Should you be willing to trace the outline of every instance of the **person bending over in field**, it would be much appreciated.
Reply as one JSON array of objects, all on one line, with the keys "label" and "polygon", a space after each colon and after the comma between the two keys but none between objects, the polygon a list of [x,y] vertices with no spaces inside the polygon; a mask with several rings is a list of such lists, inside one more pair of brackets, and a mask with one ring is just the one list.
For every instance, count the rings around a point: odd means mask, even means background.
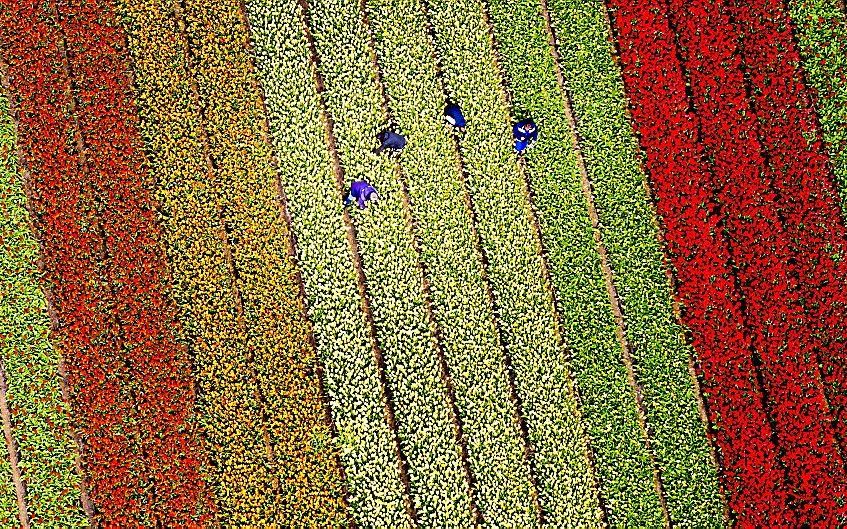
[{"label": "person bending over in field", "polygon": [[526,119],[521,121],[520,121],[513,126],[513,134],[515,142],[514,150],[518,153],[523,153],[528,149],[534,146],[538,138],[538,128],[532,119]]},{"label": "person bending over in field", "polygon": [[364,180],[357,180],[352,182],[348,195],[344,201],[344,207],[347,207],[356,201],[360,209],[365,209],[368,202],[375,202],[378,200],[379,196],[374,187]]},{"label": "person bending over in field", "polygon": [[460,108],[456,103],[448,103],[444,111],[445,120],[459,132],[464,132],[466,124],[466,121]]},{"label": "person bending over in field", "polygon": [[380,144],[378,148],[374,152],[378,154],[384,151],[388,152],[389,156],[393,156],[399,154],[405,146],[407,142],[405,137],[390,128],[387,128],[377,134],[376,137]]}]

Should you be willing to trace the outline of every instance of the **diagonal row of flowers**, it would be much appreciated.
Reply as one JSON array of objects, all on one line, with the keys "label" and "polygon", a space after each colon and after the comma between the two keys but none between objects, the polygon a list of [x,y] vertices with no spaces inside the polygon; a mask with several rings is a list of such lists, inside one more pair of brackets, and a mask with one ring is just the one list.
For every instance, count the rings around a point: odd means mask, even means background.
[{"label": "diagonal row of flowers", "polygon": [[[86,477],[101,524],[137,525],[162,520],[195,518],[203,490],[198,473],[200,454],[188,420],[194,398],[186,352],[177,342],[174,313],[166,295],[167,272],[142,174],[127,67],[113,21],[98,3],[64,3],[59,13],[47,2],[5,2],[2,7],[2,42],[20,129],[23,162],[32,175],[30,196],[34,224],[41,239],[46,283],[54,299],[59,324],[55,338],[65,353],[72,405],[82,434]],[[139,424],[144,422],[158,434],[141,436]],[[76,98],[70,98],[72,81]],[[66,38],[67,56],[61,47]]]},{"label": "diagonal row of flowers", "polygon": [[[728,285],[700,308],[689,298],[686,312],[695,319],[716,317],[715,307],[729,307],[743,296],[745,312],[733,311],[749,331],[755,349],[761,357],[766,411],[772,416],[780,446],[771,448],[763,415],[758,411],[759,389],[740,363],[736,382],[730,386],[731,379],[710,378],[709,365],[719,366],[717,373],[730,374],[728,359],[717,355],[711,363],[707,349],[700,350],[706,382],[714,387],[709,399],[711,416],[719,419],[717,435],[725,465],[731,472],[735,463],[743,482],[734,484],[726,475],[734,511],[753,520],[767,512],[769,523],[789,523],[792,519],[785,503],[789,487],[798,495],[802,520],[830,519],[837,504],[843,470],[825,414],[826,404],[816,364],[807,357],[819,343],[807,322],[802,303],[803,295],[791,267],[808,258],[787,243],[791,219],[784,222],[777,214],[777,197],[771,187],[775,185],[756,138],[757,132],[745,93],[740,54],[734,49],[737,36],[718,3],[698,2],[684,12],[681,3],[644,2],[633,6],[617,6],[622,55],[630,68],[626,79],[635,103],[634,116],[641,130],[642,143],[655,170],[652,175],[671,241],[677,239],[676,259],[684,299],[686,268],[698,268],[685,262],[696,257],[690,240],[708,241],[702,234],[727,232],[729,244],[725,246],[721,277],[732,278],[725,264],[737,265],[738,294]],[[631,69],[641,55],[643,65],[655,60],[654,34],[668,34],[675,26],[682,63],[670,52],[652,67],[667,83],[645,84],[642,76]],[[670,187],[661,166],[688,158],[695,168],[679,175],[698,175],[703,180],[683,180]],[[658,127],[650,115],[657,110],[679,115],[680,130],[672,131]],[[683,115],[690,103],[684,96],[683,66],[688,67],[695,106],[700,115]],[[676,107],[655,101],[653,109],[643,105],[657,88],[662,88]],[[754,411],[746,425],[743,417],[723,413],[741,406],[746,400]],[[693,194],[684,202],[682,191],[706,182],[712,197]],[[677,221],[686,213],[713,229],[699,231]],[[761,480],[754,474],[764,471],[773,477],[771,490],[760,496]],[[728,418],[747,433],[734,440],[725,435]],[[698,134],[714,162],[704,166],[696,139]],[[730,388],[743,389],[738,403],[723,397]],[[814,486],[805,477],[802,459],[818,478]],[[633,30],[633,20],[654,22],[641,33]],[[788,470],[788,483],[779,480],[782,462]],[[754,460],[743,456],[746,449],[754,449]],[[750,367],[742,347],[737,354]]]}]

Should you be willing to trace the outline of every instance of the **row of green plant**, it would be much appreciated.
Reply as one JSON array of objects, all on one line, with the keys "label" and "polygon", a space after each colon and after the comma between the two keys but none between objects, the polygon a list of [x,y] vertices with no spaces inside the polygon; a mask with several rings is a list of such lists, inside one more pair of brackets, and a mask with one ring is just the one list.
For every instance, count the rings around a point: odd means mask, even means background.
[{"label": "row of green plant", "polygon": [[447,93],[463,107],[468,121],[467,133],[462,140],[460,150],[466,171],[482,246],[489,262],[489,274],[507,349],[511,357],[517,389],[528,431],[538,483],[540,503],[546,522],[558,526],[597,526],[601,516],[593,472],[565,348],[557,321],[550,287],[545,278],[539,240],[533,225],[534,219],[523,171],[512,149],[509,112],[482,7],[478,0],[434,0],[427,5]]},{"label": "row of green plant", "polygon": [[816,108],[841,196],[842,205],[847,205],[847,72],[847,15],[840,0],[788,0],[786,4],[795,28],[794,35],[797,40],[803,59],[803,66],[807,81],[816,92]]},{"label": "row of green plant", "polygon": [[[362,527],[410,527],[411,521],[406,510],[394,436],[386,417],[385,398],[357,286],[357,276],[341,204],[341,191],[326,142],[325,117],[322,112],[309,45],[305,35],[303,13],[298,1],[251,0],[247,4],[259,75],[262,83],[272,139],[278,162],[278,171],[297,243],[297,259],[303,278],[310,318],[313,324],[317,348],[324,370],[324,386],[329,397],[345,474],[351,517]],[[296,141],[291,136],[291,131],[296,131]]]},{"label": "row of green plant", "polygon": [[[39,247],[31,231],[22,176],[17,167],[15,132],[6,97],[0,93],[0,245],[0,360],[5,373],[7,388],[6,398],[11,414],[13,438],[17,446],[20,472],[26,491],[25,499],[28,519],[35,526],[88,527],[89,521],[81,506],[80,479],[75,467],[76,445],[73,438],[69,406],[63,399],[59,369],[60,353],[49,341],[50,325],[45,297],[39,286],[40,273],[37,267]],[[19,528],[18,507],[7,446],[4,440],[0,465],[0,527]]]},{"label": "row of green plant", "polygon": [[549,0],[549,11],[556,34],[561,67],[572,103],[581,152],[596,203],[601,231],[625,318],[626,336],[631,348],[636,378],[641,387],[652,452],[661,475],[670,520],[673,525],[718,526],[722,524],[724,506],[704,424],[698,409],[696,389],[689,363],[694,354],[674,313],[672,302],[673,292],[668,278],[653,207],[646,189],[641,156],[627,113],[626,98],[619,68],[615,63],[605,4],[601,1]]},{"label": "row of green plant", "polygon": [[[381,195],[379,204],[363,211],[352,209],[352,215],[361,256],[367,293],[375,327],[376,342],[384,357],[388,390],[392,398],[401,450],[407,460],[412,500],[421,525],[466,527],[472,525],[470,493],[458,443],[447,387],[441,373],[433,324],[429,316],[423,284],[424,278],[414,240],[397,164],[372,152],[376,146],[375,135],[387,121],[369,50],[368,36],[363,26],[358,2],[351,0],[314,0],[309,7],[310,28],[319,56],[319,69],[325,84],[322,95],[330,118],[345,186],[354,180],[365,179],[372,183]],[[340,192],[337,196],[339,208],[342,196]]]},{"label": "row of green plant", "polygon": [[457,408],[468,450],[468,461],[474,480],[474,498],[485,523],[530,527],[537,521],[536,492],[533,486],[517,419],[517,410],[511,398],[503,348],[499,338],[472,217],[454,142],[442,116],[446,102],[425,17],[418,0],[370,0],[366,5],[380,72],[390,111],[410,141],[401,159],[402,175],[407,185],[424,267],[426,271],[440,340],[453,383]]},{"label": "row of green plant", "polygon": [[575,134],[568,114],[566,96],[558,82],[556,62],[550,46],[548,33],[538,0],[489,0],[488,5],[491,24],[512,107],[512,118],[533,117],[541,126],[542,141],[526,155],[527,172],[541,229],[565,338],[572,353],[572,364],[591,448],[595,458],[600,488],[611,525],[660,526],[665,518],[654,482],[653,463],[647,447],[646,434],[640,423],[635,390],[631,384],[608,291],[582,180],[580,161],[574,145]]}]

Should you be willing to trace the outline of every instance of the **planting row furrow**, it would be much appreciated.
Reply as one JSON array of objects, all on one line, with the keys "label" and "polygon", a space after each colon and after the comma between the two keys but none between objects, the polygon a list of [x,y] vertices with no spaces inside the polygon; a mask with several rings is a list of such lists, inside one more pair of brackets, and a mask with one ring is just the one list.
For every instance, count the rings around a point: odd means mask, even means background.
[{"label": "planting row furrow", "polygon": [[463,107],[468,120],[467,131],[459,145],[482,248],[487,258],[489,278],[503,331],[503,340],[513,368],[516,386],[528,432],[539,490],[539,498],[544,521],[558,526],[598,525],[602,515],[567,356],[560,332],[540,246],[523,171],[512,152],[509,130],[509,113],[481,3],[477,0],[439,1],[426,2],[447,95]]},{"label": "planting row furrow", "polygon": [[110,312],[113,301],[102,261],[104,240],[98,232],[99,223],[95,216],[93,187],[82,167],[76,140],[78,132],[72,115],[74,104],[56,20],[43,2],[14,2],[3,2],[0,12],[4,59],[8,66],[11,99],[18,125],[18,140],[22,155],[21,164],[30,175],[28,192],[33,224],[41,245],[45,287],[57,316],[53,339],[65,356],[70,397],[74,414],[74,424],[81,432],[86,477],[97,512],[96,523],[132,525],[149,524],[149,513],[142,512],[142,496],[148,476],[138,445],[135,406],[127,387],[128,370],[119,351],[117,324]]},{"label": "planting row furrow", "polygon": [[602,2],[583,3],[570,0],[549,0],[549,12],[556,31],[561,66],[572,104],[580,148],[595,201],[602,236],[622,308],[636,378],[641,389],[652,452],[659,468],[671,525],[716,526],[722,524],[724,503],[706,431],[707,427],[698,407],[698,387],[689,367],[694,353],[674,312],[673,295],[656,219],[656,211],[647,191],[641,156],[626,110],[626,98],[619,68],[615,63],[605,8]]},{"label": "planting row furrow", "polygon": [[[128,385],[134,397],[138,420],[138,444],[150,477],[140,490],[148,496],[141,508],[150,512],[151,523],[196,522],[206,515],[205,492],[199,473],[200,460],[204,457],[196,435],[196,424],[193,420],[194,390],[191,368],[170,294],[170,278],[151,199],[149,175],[146,171],[124,36],[108,1],[70,1],[57,3],[58,20],[65,43],[75,100],[81,145],[84,150],[82,169],[93,189],[95,204],[104,240],[104,274],[115,299],[110,311],[120,328],[121,357],[128,369]],[[109,495],[111,490],[98,490],[101,496]]]},{"label": "planting row furrow", "polygon": [[802,64],[807,81],[815,93],[815,104],[823,135],[834,170],[836,180],[841,196],[842,210],[847,208],[847,15],[840,0],[784,0],[794,28],[794,35],[803,59]]},{"label": "planting row furrow", "polygon": [[[0,355],[8,390],[4,398],[9,406],[14,439],[19,455],[19,466],[26,491],[26,509],[28,521],[35,525],[75,527],[87,527],[89,522],[81,504],[80,477],[75,468],[76,445],[72,433],[69,405],[63,400],[59,369],[60,353],[49,341],[50,323],[45,297],[38,284],[41,274],[37,266],[39,247],[30,230],[23,176],[18,173],[15,132],[6,97],[0,93],[0,239],[2,246],[0,257]],[[18,526],[14,493],[7,454],[2,457],[2,493],[0,497],[0,527]]]},{"label": "planting row furrow", "polygon": [[[803,325],[811,331],[818,348],[811,361],[819,364],[824,393],[834,420],[833,431],[843,455],[847,449],[847,354],[844,350],[847,334],[847,235],[831,165],[825,151],[810,94],[800,69],[800,56],[792,37],[791,24],[780,0],[760,0],[749,6],[732,0],[730,10],[753,97],[751,103],[756,113],[760,138],[773,174],[773,187],[777,194],[779,212],[784,217],[785,235],[796,258],[794,266],[799,277],[799,286],[806,313]],[[843,501],[847,501],[847,488],[838,493]],[[802,452],[790,457],[804,459]]]},{"label": "planting row furrow", "polygon": [[530,116],[541,124],[543,140],[526,157],[528,174],[541,229],[566,340],[573,352],[572,364],[592,451],[596,459],[601,493],[611,525],[661,526],[664,522],[661,502],[654,483],[653,462],[647,447],[646,434],[640,423],[636,393],[630,382],[598,248],[583,185],[582,168],[574,143],[574,136],[565,93],[559,84],[557,68],[540,3],[536,0],[509,2],[489,0],[489,7],[494,37],[499,51],[512,106],[513,122]]},{"label": "planting row furrow", "polygon": [[341,474],[321,391],[320,370],[311,336],[294,261],[290,228],[287,223],[275,169],[274,153],[266,135],[264,109],[250,54],[249,32],[238,1],[184,0],[174,13],[188,42],[189,68],[196,82],[207,152],[213,169],[210,181],[230,246],[236,287],[242,303],[248,349],[247,366],[257,387],[261,415],[269,448],[270,488],[256,491],[261,509],[248,512],[239,511],[237,505],[222,518],[228,522],[239,521],[257,524],[302,524],[337,525],[345,523]]},{"label": "planting row furrow", "polygon": [[381,95],[369,54],[367,34],[363,27],[359,3],[355,0],[316,0],[309,4],[309,23],[319,57],[319,69],[325,83],[323,96],[330,119],[345,187],[351,180],[364,179],[376,186],[381,198],[378,205],[352,213],[376,332],[376,339],[384,355],[389,392],[393,398],[401,448],[408,462],[412,498],[419,521],[422,525],[468,526],[472,524],[470,495],[456,437],[447,386],[442,379],[434,334],[430,326],[423,286],[424,278],[408,221],[397,165],[382,155],[373,154],[374,136],[386,122]]},{"label": "planting row furrow", "polygon": [[783,477],[753,360],[751,338],[746,334],[745,317],[720,210],[712,195],[709,170],[699,138],[699,119],[690,106],[686,92],[685,80],[665,11],[657,1],[629,2],[611,1],[613,26],[618,44],[624,83],[630,97],[632,117],[645,155],[645,165],[651,181],[669,255],[674,268],[683,321],[690,330],[702,377],[702,389],[707,403],[729,508],[738,520],[749,526],[784,526],[793,524],[792,512],[787,510]]},{"label": "planting row furrow", "polygon": [[669,18],[678,38],[683,62],[689,73],[693,99],[702,123],[702,139],[708,155],[713,159],[712,188],[721,204],[728,234],[734,242],[732,257],[737,267],[749,330],[761,362],[763,385],[768,397],[768,411],[775,423],[781,458],[788,471],[788,480],[803,522],[812,523],[834,520],[839,511],[847,507],[838,505],[845,481],[843,463],[835,444],[817,363],[813,360],[817,339],[806,314],[804,294],[799,285],[797,259],[803,259],[792,250],[785,224],[794,220],[780,217],[777,205],[781,200],[774,189],[774,174],[764,158],[756,127],[756,120],[747,97],[736,37],[721,1],[697,0],[693,3],[670,0]]},{"label": "planting row furrow", "polygon": [[209,464],[202,470],[222,514],[237,512],[244,516],[262,510],[265,495],[270,488],[270,468],[264,440],[260,405],[255,394],[255,384],[243,374],[249,355],[243,317],[228,257],[229,250],[217,203],[217,191],[212,184],[212,172],[205,155],[203,130],[193,83],[185,55],[186,44],[171,14],[170,6],[158,0],[120,1],[118,8],[121,21],[127,33],[138,96],[140,128],[147,152],[167,254],[173,274],[173,294],[186,329],[186,338],[198,389],[197,411]]},{"label": "planting row furrow", "polygon": [[[329,397],[346,479],[351,515],[362,527],[408,527],[412,523],[406,512],[395,437],[386,418],[384,393],[368,330],[368,324],[357,290],[357,273],[347,238],[345,220],[340,201],[341,194],[326,141],[325,117],[316,82],[316,73],[305,32],[302,7],[297,0],[251,0],[246,3],[256,52],[257,70],[262,82],[272,139],[278,162],[278,172],[292,219],[292,228],[296,237],[298,262],[303,274],[310,318],[314,326],[317,348],[325,373],[325,386]],[[290,133],[297,130],[298,141],[291,141]]]},{"label": "planting row furrow", "polygon": [[427,29],[427,22],[418,0],[372,0],[367,2],[376,51],[390,110],[411,143],[404,151],[401,163],[421,248],[422,259],[429,282],[435,317],[456,397],[456,403],[468,449],[470,466],[474,480],[474,498],[485,524],[532,526],[538,517],[531,480],[515,406],[511,399],[508,377],[483,268],[454,141],[441,117],[446,103]]},{"label": "planting row furrow", "polygon": [[26,505],[24,488],[20,470],[20,464],[17,454],[17,448],[13,435],[10,410],[7,400],[8,387],[6,381],[6,374],[0,365],[0,417],[2,417],[3,443],[5,450],[0,451],[4,459],[2,463],[4,483],[2,492],[5,496],[0,504],[0,508],[5,509],[0,520],[4,527],[14,528],[18,526],[24,529],[30,529],[29,518]]}]

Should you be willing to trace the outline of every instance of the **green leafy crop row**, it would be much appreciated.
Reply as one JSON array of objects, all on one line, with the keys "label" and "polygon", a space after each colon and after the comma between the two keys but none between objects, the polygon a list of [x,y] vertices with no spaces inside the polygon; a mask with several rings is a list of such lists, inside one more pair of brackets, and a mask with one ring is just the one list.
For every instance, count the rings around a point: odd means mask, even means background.
[{"label": "green leafy crop row", "polygon": [[803,59],[803,66],[808,82],[816,92],[816,106],[827,148],[835,170],[836,179],[841,195],[842,205],[847,205],[847,17],[839,0],[787,0],[787,7],[796,29],[795,33]]},{"label": "green leafy crop row", "polygon": [[[72,436],[69,405],[62,398],[59,369],[60,353],[49,341],[50,326],[45,298],[38,285],[40,274],[36,265],[39,255],[38,245],[30,230],[22,180],[17,171],[15,135],[6,97],[0,93],[0,245],[0,356],[6,375],[8,390],[6,397],[10,409],[14,436],[19,453],[19,466],[26,488],[27,513],[33,526],[88,527],[88,520],[81,507],[80,480],[75,468],[76,446]],[[17,506],[5,440],[0,465],[0,527],[18,527]]]},{"label": "green leafy crop row", "polygon": [[351,513],[361,527],[409,527],[410,520],[404,507],[404,495],[393,436],[385,416],[383,391],[357,287],[357,278],[341,207],[341,195],[327,146],[320,101],[304,29],[303,13],[296,0],[250,0],[247,7],[268,114],[271,133],[278,161],[279,174],[287,202],[297,243],[297,256],[304,280],[310,318],[313,323],[317,347],[325,372],[325,383],[338,433]]},{"label": "green leafy crop row", "polygon": [[597,526],[601,516],[586,441],[565,351],[559,331],[551,293],[544,277],[542,259],[523,172],[513,153],[509,127],[509,114],[481,5],[478,0],[429,1],[429,12],[447,91],[465,110],[469,128],[460,149],[467,173],[470,192],[474,205],[481,242],[489,262],[489,274],[503,329],[504,341],[512,360],[518,394],[522,403],[538,479],[540,503],[547,522],[557,526]]},{"label": "green leafy crop row", "polygon": [[656,488],[644,430],[639,423],[636,394],[628,379],[628,372],[623,356],[587,204],[582,185],[578,155],[573,146],[574,134],[566,106],[566,97],[558,83],[556,66],[539,0],[488,0],[491,22],[513,107],[513,119],[530,116],[540,123],[542,139],[538,146],[527,154],[527,169],[546,249],[566,340],[573,353],[572,363],[591,447],[595,457],[601,492],[611,525],[661,526],[664,516]]},{"label": "green leafy crop row", "polygon": [[722,524],[724,507],[704,425],[698,410],[694,383],[689,370],[689,362],[694,353],[685,340],[683,330],[676,320],[672,305],[673,292],[668,281],[655,221],[655,210],[648,198],[638,145],[628,120],[625,94],[619,67],[615,64],[604,3],[599,0],[550,0],[549,9],[558,40],[561,67],[572,100],[580,146],[596,202],[602,235],[625,317],[627,339],[631,345],[636,377],[642,388],[647,423],[651,433],[651,448],[661,473],[670,519],[674,525],[718,526]]},{"label": "green leafy crop row", "polygon": [[360,26],[361,12],[356,1],[316,0],[310,3],[309,20],[319,57],[320,72],[325,82],[324,99],[333,127],[341,168],[347,183],[355,179],[367,179],[383,196],[379,204],[364,211],[352,211],[378,344],[384,355],[388,388],[393,399],[401,449],[408,462],[412,498],[420,523],[426,525],[467,526],[471,524],[470,497],[445,384],[441,377],[435,339],[422,286],[424,279],[410,227],[397,166],[384,157],[371,152],[376,145],[374,136],[386,119],[382,106],[382,99],[368,51],[367,35]]}]

